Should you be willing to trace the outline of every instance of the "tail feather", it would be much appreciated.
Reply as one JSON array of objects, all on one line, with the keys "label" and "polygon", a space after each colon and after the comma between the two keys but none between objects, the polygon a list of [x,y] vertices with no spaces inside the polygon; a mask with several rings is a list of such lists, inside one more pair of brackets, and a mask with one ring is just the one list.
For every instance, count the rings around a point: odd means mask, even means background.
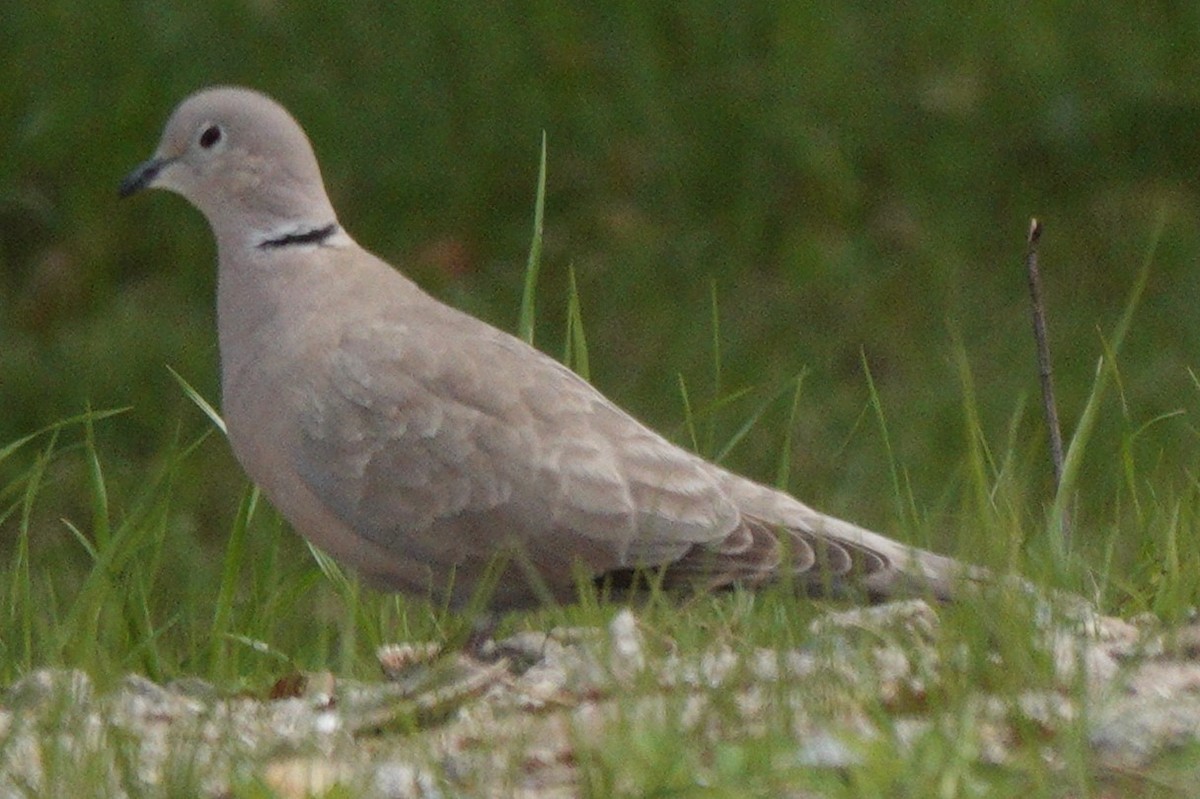
[{"label": "tail feather", "polygon": [[813,509],[786,494],[726,472],[726,487],[743,513],[742,523],[720,544],[699,545],[667,570],[682,580],[712,588],[737,583],[760,584],[789,575],[814,594],[839,594],[862,591],[874,600],[922,594],[945,600],[952,599],[966,584],[987,578],[986,570],[904,544]]}]

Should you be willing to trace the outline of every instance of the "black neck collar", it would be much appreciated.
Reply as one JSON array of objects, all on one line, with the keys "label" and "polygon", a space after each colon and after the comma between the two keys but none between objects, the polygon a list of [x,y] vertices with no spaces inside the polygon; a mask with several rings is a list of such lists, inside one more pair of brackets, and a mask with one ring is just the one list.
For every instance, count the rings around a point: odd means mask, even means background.
[{"label": "black neck collar", "polygon": [[273,249],[299,245],[321,245],[338,232],[338,226],[335,222],[323,227],[289,233],[273,238],[264,240],[257,245],[261,249]]}]

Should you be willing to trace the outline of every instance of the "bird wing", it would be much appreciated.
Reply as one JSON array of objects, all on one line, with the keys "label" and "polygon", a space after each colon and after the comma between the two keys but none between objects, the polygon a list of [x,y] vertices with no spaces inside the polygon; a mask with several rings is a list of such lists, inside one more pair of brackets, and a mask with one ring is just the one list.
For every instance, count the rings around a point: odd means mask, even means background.
[{"label": "bird wing", "polygon": [[678,559],[695,545],[721,541],[740,524],[740,515],[710,465],[657,435],[620,410],[577,375],[518,339],[423,296],[394,314],[343,327],[337,345],[321,357],[321,387],[312,392],[300,419],[302,432],[296,470],[316,494],[351,528],[377,543],[440,558],[490,557],[504,543],[518,543],[532,554],[583,539],[582,558],[594,571],[637,565],[654,566]]}]

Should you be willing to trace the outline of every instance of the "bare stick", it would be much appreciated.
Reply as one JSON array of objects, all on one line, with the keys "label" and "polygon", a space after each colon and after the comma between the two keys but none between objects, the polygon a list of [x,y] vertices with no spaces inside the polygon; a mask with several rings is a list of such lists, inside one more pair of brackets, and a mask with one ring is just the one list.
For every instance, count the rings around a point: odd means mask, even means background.
[{"label": "bare stick", "polygon": [[[1046,328],[1045,313],[1041,292],[1040,274],[1038,267],[1038,245],[1042,231],[1042,224],[1034,217],[1030,222],[1025,259],[1032,306],[1033,328],[1037,353],[1040,380],[1054,474],[1056,492],[1061,488],[1064,460],[1063,444],[1053,385],[1052,364]],[[1069,537],[1066,513],[1061,521],[1064,541]]]}]

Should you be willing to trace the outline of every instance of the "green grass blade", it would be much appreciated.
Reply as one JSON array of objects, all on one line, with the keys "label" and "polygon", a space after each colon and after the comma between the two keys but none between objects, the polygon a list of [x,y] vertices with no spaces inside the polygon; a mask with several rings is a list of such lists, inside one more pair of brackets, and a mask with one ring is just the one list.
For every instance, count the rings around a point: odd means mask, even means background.
[{"label": "green grass blade", "polygon": [[244,563],[249,528],[255,516],[260,495],[258,486],[250,486],[241,501],[227,542],[221,580],[214,609],[211,628],[209,663],[210,673],[226,678],[232,677],[227,640],[233,629],[233,613],[239,578]]},{"label": "green grass blade", "polygon": [[224,420],[213,406],[173,368],[166,366],[168,371],[181,387],[186,395],[213,423],[223,434],[228,434]]},{"label": "green grass blade", "polygon": [[534,341],[536,285],[540,268],[543,240],[545,195],[547,163],[547,136],[543,130],[541,145],[533,230],[525,276],[518,328],[518,336],[531,345]]},{"label": "green grass blade", "polygon": [[61,519],[62,523],[68,530],[79,545],[88,555],[94,564],[100,562],[100,555],[98,549],[86,535],[73,523],[67,519]]},{"label": "green grass blade", "polygon": [[994,508],[992,500],[990,476],[994,469],[994,462],[986,446],[983,436],[983,427],[979,416],[974,377],[966,349],[955,332],[953,339],[953,350],[962,397],[962,409],[966,430],[967,453],[965,459],[969,472],[976,513],[982,517],[988,515]]},{"label": "green grass blade", "polygon": [[776,477],[775,486],[787,492],[790,481],[794,433],[801,403],[803,384],[808,370],[803,370],[793,379],[794,387],[792,401],[787,423],[784,429],[784,435]]},{"label": "green grass blade", "polygon": [[713,457],[714,462],[720,463],[725,459],[761,420],[768,409],[787,390],[789,383],[785,383],[777,389],[773,391],[756,406],[744,419],[741,424],[725,444]]},{"label": "green grass blade", "polygon": [[568,269],[569,290],[567,316],[567,329],[564,359],[566,365],[586,380],[590,380],[590,363],[586,338],[582,317],[581,304],[573,264]]},{"label": "green grass blade", "polygon": [[2,462],[31,441],[47,433],[53,433],[62,429],[80,423],[98,421],[130,411],[131,405],[102,411],[88,411],[48,425],[34,432],[20,438],[0,448],[0,462]]},{"label": "green grass blade", "polygon": [[867,381],[869,396],[869,404],[875,414],[883,440],[890,476],[892,482],[898,520],[903,522],[906,516],[905,509],[905,499],[906,493],[901,478],[891,442],[885,414],[882,405],[864,350],[860,350],[860,359],[865,377]]},{"label": "green grass blade", "polygon": [[1098,366],[1091,391],[1065,454],[1062,478],[1052,506],[1052,528],[1053,544],[1061,554],[1066,554],[1068,547],[1063,523],[1076,488],[1085,451],[1098,420],[1100,407],[1115,368],[1113,357],[1119,352],[1148,280],[1152,264],[1165,227],[1166,213],[1160,215],[1145,258],[1126,304],[1125,309],[1111,339],[1111,356],[1102,358]]},{"label": "green grass blade", "polygon": [[17,628],[5,636],[6,640],[12,640],[16,645],[9,644],[10,652],[16,651],[16,662],[28,671],[35,659],[34,616],[36,600],[31,570],[31,556],[29,542],[34,505],[57,443],[58,427],[50,433],[50,440],[37,457],[25,477],[25,489],[21,507],[21,515],[17,546],[14,556],[12,569],[13,577],[9,587],[8,626]]},{"label": "green grass blade", "polygon": [[339,595],[349,595],[352,591],[352,581],[341,567],[333,558],[310,542],[306,542],[310,553],[324,577],[332,584]]},{"label": "green grass blade", "polygon": [[[710,285],[710,314],[713,384],[712,394],[714,406],[721,400],[723,389],[723,382],[720,316],[716,280],[711,280]],[[716,414],[710,414],[706,427],[706,439],[705,451],[710,452],[714,451],[717,431]]]},{"label": "green grass blade", "polygon": [[93,536],[99,548],[103,549],[108,543],[111,537],[108,494],[102,466],[95,440],[93,419],[89,416],[84,422],[85,440],[85,455],[88,467],[89,482],[92,494],[92,512]]},{"label": "green grass blade", "polygon": [[700,452],[695,422],[695,418],[687,386],[686,379],[682,373],[678,373],[677,377],[684,414],[684,426],[691,444],[691,447],[694,452]]}]

